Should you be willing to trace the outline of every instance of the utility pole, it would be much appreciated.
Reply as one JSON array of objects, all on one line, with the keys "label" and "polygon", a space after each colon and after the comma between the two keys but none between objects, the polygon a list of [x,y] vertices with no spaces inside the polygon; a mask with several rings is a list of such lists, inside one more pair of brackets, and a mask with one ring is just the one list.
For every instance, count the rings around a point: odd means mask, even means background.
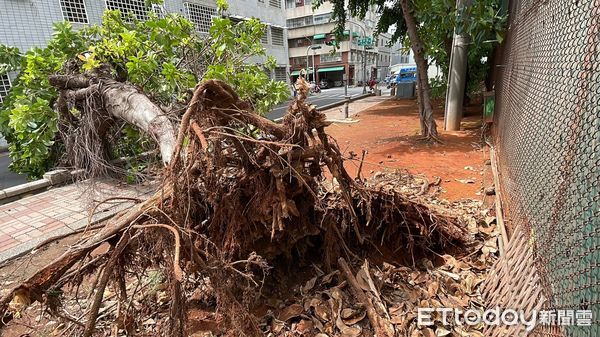
[{"label": "utility pole", "polygon": [[[448,79],[445,110],[445,130],[450,131],[460,130],[460,125],[463,113],[463,103],[468,57],[468,51],[469,37],[465,35],[458,35],[455,26],[454,32]],[[457,0],[457,14],[464,14],[467,7],[470,6],[471,0]]]},{"label": "utility pole", "polygon": [[[363,94],[366,94],[366,50],[366,45],[363,45]],[[352,23],[359,27],[362,31],[363,33],[363,37],[366,38],[367,37],[366,30],[366,29],[357,22],[349,20],[347,20],[347,22]]]},{"label": "utility pole", "polygon": [[307,80],[311,80],[310,79],[309,73],[310,75],[309,69],[310,71],[309,62],[309,54],[308,54],[311,49],[313,50],[312,62],[313,62],[312,66],[313,70],[312,68],[313,73],[312,80],[315,81],[315,69],[314,63],[315,51],[316,49],[320,49],[323,48],[319,45],[312,45],[312,44],[307,48],[306,53],[307,75]]},{"label": "utility pole", "polygon": [[366,94],[366,45],[363,45],[363,94]]},{"label": "utility pole", "polygon": [[315,53],[316,53],[314,48],[313,47],[312,62],[313,76],[312,78],[316,85],[318,85],[317,79],[316,77],[317,73],[316,75],[315,57]]}]

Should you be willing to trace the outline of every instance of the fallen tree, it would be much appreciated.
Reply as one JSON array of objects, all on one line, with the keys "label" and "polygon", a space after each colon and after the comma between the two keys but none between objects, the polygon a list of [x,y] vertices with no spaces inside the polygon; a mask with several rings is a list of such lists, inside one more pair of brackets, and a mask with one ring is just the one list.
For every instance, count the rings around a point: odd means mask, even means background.
[{"label": "fallen tree", "polygon": [[[323,268],[331,270],[340,258],[355,259],[371,247],[400,249],[407,265],[432,251],[442,254],[447,249],[465,249],[472,240],[459,218],[391,190],[377,189],[351,178],[344,169],[341,151],[325,130],[329,123],[323,114],[305,102],[310,87],[301,78],[297,84],[298,96],[290,105],[282,123],[277,124],[253,112],[249,103],[242,100],[227,83],[215,80],[205,81],[197,87],[180,124],[172,157],[164,172],[164,182],[153,197],[117,216],[96,232],[90,234],[0,300],[0,310],[4,324],[33,301],[44,301],[56,314],[60,307],[62,287],[70,283],[80,283],[86,274],[96,274],[85,316],[85,322],[74,326],[74,335],[92,336],[96,330],[98,312],[109,283],[117,289],[119,308],[115,318],[123,329],[128,329],[126,322],[141,316],[143,309],[125,305],[135,292],[126,287],[126,270],[144,270],[150,266],[166,274],[170,299],[168,328],[160,334],[172,336],[186,336],[186,291],[209,286],[227,336],[262,336],[257,316],[250,309],[259,300],[262,287],[279,282],[276,275],[303,256],[314,254],[323,256]],[[369,317],[378,336],[390,336],[386,317],[376,318],[376,311],[370,310]],[[90,254],[102,244],[110,247],[99,254]],[[55,77],[54,83],[67,83]],[[347,274],[349,266],[341,265]]]},{"label": "fallen tree", "polygon": [[[96,136],[92,141],[102,144],[107,135],[109,117],[117,118],[133,125],[152,137],[158,145],[163,163],[168,164],[174,150],[175,140],[175,130],[167,115],[145,95],[132,85],[114,80],[105,70],[92,73],[69,75],[51,75],[48,82],[60,92],[57,102],[58,110],[61,115],[64,139],[68,140],[66,146],[67,152],[80,147],[81,137],[73,137],[74,132],[81,133],[82,125],[86,125],[89,132],[92,127]],[[80,116],[89,120],[80,120],[70,112],[78,108],[86,112]],[[100,155],[106,159],[108,149],[104,149]],[[72,154],[70,158],[80,158],[81,154]],[[84,163],[79,163],[78,167],[86,167]],[[90,104],[90,100],[99,100],[93,104]],[[69,142],[71,138],[77,138],[76,140]],[[92,106],[96,111],[89,111]]]}]

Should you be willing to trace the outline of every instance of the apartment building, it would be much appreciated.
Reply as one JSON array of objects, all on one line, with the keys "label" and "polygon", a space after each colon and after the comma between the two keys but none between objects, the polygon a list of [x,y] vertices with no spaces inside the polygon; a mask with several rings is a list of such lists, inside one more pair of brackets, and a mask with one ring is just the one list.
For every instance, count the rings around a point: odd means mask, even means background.
[{"label": "apartment building", "polygon": [[[118,9],[124,12],[131,12],[141,19],[147,18],[148,8],[145,0],[0,0],[0,43],[11,46],[18,47],[22,52],[34,47],[44,47],[52,34],[52,23],[59,21],[69,21],[76,27],[101,23],[102,15],[106,9]],[[288,80],[288,57],[287,32],[285,28],[285,12],[283,0],[229,0],[230,7],[227,14],[234,20],[241,20],[253,17],[257,18],[267,25],[267,34],[261,41],[266,48],[267,54],[274,57],[277,61],[277,68],[270,74],[272,78],[284,81]],[[164,4],[150,9],[159,12],[180,13],[192,21],[199,33],[207,33],[211,24],[211,20],[216,14],[216,5],[215,0],[164,0]],[[15,74],[0,74],[0,104],[8,92]],[[265,57],[255,57],[248,62],[262,63],[265,61]]]},{"label": "apartment building", "polygon": [[[358,42],[365,37],[373,37],[378,18],[373,6],[363,20],[350,19],[347,23],[342,41],[335,41],[333,32],[336,23],[331,21],[333,7],[330,2],[325,2],[318,8],[313,10],[311,0],[285,0],[285,7],[287,20],[290,72],[292,80],[298,76],[301,69],[307,69],[309,78],[317,81],[326,80],[330,86],[342,86],[345,77],[349,84],[358,84],[373,78],[383,79],[387,73],[391,58],[391,50],[387,45],[390,38],[389,34],[382,34],[374,38],[370,46],[364,47]],[[333,47],[334,42],[338,48]]]}]

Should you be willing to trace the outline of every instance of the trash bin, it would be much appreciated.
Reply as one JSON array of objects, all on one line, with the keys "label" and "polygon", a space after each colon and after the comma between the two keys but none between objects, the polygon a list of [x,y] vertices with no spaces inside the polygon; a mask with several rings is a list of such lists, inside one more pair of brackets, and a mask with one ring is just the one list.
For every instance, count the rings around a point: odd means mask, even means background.
[{"label": "trash bin", "polygon": [[415,96],[415,82],[411,81],[412,82],[403,82],[397,83],[396,88],[395,96],[398,98],[414,98]]}]

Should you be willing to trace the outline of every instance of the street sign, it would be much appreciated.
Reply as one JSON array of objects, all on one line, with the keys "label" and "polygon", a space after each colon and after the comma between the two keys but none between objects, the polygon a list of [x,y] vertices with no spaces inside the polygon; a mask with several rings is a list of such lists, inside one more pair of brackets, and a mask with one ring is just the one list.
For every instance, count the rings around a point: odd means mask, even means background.
[{"label": "street sign", "polygon": [[363,37],[358,39],[358,45],[361,46],[367,46],[372,45],[373,41],[373,38],[371,37]]}]

